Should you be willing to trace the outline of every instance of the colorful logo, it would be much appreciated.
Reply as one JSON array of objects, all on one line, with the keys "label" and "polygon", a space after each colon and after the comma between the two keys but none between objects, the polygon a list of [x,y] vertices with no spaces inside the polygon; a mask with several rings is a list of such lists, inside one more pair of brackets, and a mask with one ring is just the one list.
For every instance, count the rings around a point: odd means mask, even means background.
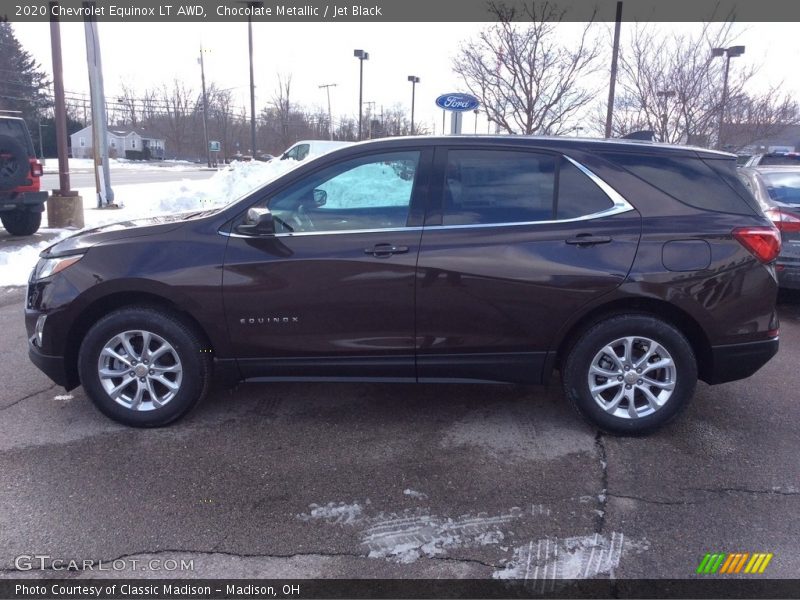
[{"label": "colorful logo", "polygon": [[698,567],[695,573],[704,575],[713,574],[736,574],[740,573],[753,574],[762,574],[765,570],[773,557],[773,553],[706,553]]}]

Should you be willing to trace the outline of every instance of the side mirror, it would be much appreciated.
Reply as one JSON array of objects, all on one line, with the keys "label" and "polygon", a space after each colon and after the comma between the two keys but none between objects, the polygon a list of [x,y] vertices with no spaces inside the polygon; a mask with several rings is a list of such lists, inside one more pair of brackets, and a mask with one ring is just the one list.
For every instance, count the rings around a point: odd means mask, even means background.
[{"label": "side mirror", "polygon": [[275,233],[275,224],[273,215],[268,208],[250,208],[247,213],[245,222],[236,227],[237,232],[246,235],[260,236],[261,235],[270,235]]},{"label": "side mirror", "polygon": [[281,157],[280,156],[280,160],[285,160],[289,158],[289,157],[288,153],[283,153]]},{"label": "side mirror", "polygon": [[313,198],[314,206],[318,208],[324,206],[327,201],[327,191],[320,189],[313,189]]}]

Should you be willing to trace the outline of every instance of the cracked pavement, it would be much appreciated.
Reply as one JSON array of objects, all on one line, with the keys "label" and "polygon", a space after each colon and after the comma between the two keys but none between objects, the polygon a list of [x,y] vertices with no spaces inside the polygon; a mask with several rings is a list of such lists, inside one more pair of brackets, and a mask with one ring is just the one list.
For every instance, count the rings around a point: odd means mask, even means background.
[{"label": "cracked pavement", "polygon": [[[167,574],[180,577],[285,578],[471,578],[506,577],[542,580],[542,587],[562,578],[690,578],[705,552],[773,552],[769,577],[796,577],[800,567],[800,443],[797,357],[800,350],[800,304],[795,297],[781,305],[782,345],[780,354],[750,380],[712,387],[700,383],[691,407],[669,427],[647,438],[620,438],[599,434],[574,415],[557,387],[347,384],[248,384],[231,391],[215,391],[182,422],[162,430],[133,430],[108,421],[93,408],[80,388],[66,394],[28,362],[22,315],[23,289],[0,289],[0,373],[0,578],[17,577],[13,558],[30,553],[65,560],[126,560],[126,569],[102,576],[164,577],[164,571],[140,570],[149,559],[193,561],[194,570]],[[91,571],[49,571],[27,576],[91,577]]]}]

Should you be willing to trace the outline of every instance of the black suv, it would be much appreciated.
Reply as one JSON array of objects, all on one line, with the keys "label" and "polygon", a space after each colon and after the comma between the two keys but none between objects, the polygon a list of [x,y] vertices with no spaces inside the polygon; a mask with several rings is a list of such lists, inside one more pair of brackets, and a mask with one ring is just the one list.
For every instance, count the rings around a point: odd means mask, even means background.
[{"label": "black suv", "polygon": [[5,229],[11,234],[17,236],[31,235],[39,229],[44,205],[48,197],[47,192],[40,191],[40,178],[42,174],[42,166],[36,157],[30,134],[24,120],[20,118],[0,115],[0,218]]},{"label": "black suv", "polygon": [[25,312],[32,360],[55,381],[69,389],[81,384],[98,408],[111,418],[135,426],[161,426],[183,416],[207,391],[212,375],[223,382],[349,380],[543,383],[559,369],[567,398],[586,417],[606,431],[643,434],[665,424],[688,403],[698,378],[712,384],[749,377],[778,351],[775,262],[781,237],[735,174],[735,156],[700,149],[643,143],[512,136],[401,138],[356,144],[305,163],[219,210],[94,229],[69,238],[44,251],[30,278]]}]

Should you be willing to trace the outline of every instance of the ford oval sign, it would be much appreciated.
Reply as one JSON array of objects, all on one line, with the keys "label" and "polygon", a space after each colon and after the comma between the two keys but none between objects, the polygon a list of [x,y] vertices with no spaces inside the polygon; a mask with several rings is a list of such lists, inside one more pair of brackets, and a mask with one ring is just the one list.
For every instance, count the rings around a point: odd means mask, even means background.
[{"label": "ford oval sign", "polygon": [[447,111],[464,112],[474,110],[480,106],[480,101],[475,97],[469,94],[461,93],[451,93],[439,96],[436,100],[436,105]]}]

